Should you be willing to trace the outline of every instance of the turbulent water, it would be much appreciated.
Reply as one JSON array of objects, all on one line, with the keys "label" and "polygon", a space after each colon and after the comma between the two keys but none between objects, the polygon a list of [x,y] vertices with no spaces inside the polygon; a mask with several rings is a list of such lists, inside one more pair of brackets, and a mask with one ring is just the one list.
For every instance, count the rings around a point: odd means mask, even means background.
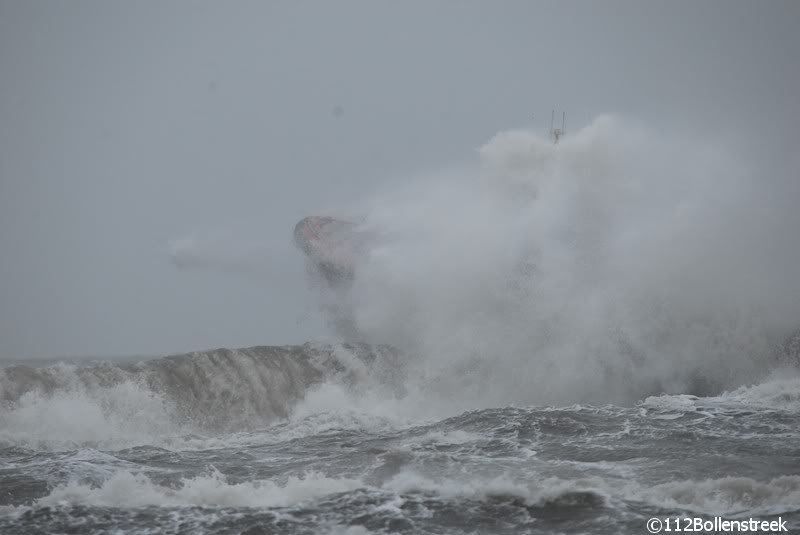
[{"label": "turbulent water", "polygon": [[[603,117],[554,144],[531,132],[501,132],[479,150],[479,165],[412,181],[352,208],[377,242],[356,259],[353,280],[337,289],[312,284],[341,339],[361,343],[220,350],[138,361],[6,363],[0,372],[0,533],[510,533],[646,533],[649,518],[780,519],[790,531],[800,527],[800,335],[800,287],[796,173],[771,160],[759,163],[747,146],[732,150],[719,141],[658,134],[640,125],[613,117]],[[177,266],[260,275],[271,255],[250,244],[192,238],[172,245],[171,253]]]},{"label": "turbulent water", "polygon": [[116,530],[133,533],[644,533],[647,518],[670,516],[783,519],[790,530],[800,528],[800,376],[789,371],[715,396],[654,395],[626,405],[523,405],[465,410],[437,416],[410,398],[426,394],[408,389],[410,366],[395,351],[378,346],[309,345],[220,350],[126,363],[104,362],[4,366],[0,378],[0,533],[104,533]]}]

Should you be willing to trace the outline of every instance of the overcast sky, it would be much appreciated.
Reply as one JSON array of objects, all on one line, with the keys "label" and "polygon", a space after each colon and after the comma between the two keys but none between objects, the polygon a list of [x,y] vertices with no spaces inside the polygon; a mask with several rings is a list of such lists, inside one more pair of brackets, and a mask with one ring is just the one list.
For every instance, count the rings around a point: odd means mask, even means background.
[{"label": "overcast sky", "polygon": [[[217,347],[301,342],[326,336],[306,282],[302,258],[290,245],[292,226],[302,216],[340,205],[420,172],[475,159],[475,149],[500,130],[519,127],[548,128],[550,109],[567,109],[569,128],[584,125],[601,112],[630,115],[655,128],[690,129],[745,139],[787,159],[800,140],[800,3],[795,1],[549,2],[521,1],[316,2],[74,1],[0,0],[0,357],[94,354],[157,354]],[[165,252],[171,239],[217,232],[265,245],[272,256],[264,274],[177,270]]]}]

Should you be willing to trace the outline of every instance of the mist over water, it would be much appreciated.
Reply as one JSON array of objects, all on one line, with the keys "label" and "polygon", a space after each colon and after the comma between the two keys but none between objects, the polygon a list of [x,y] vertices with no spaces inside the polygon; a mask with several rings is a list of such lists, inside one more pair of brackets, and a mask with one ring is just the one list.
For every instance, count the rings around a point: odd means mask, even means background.
[{"label": "mist over water", "polygon": [[174,266],[182,271],[197,270],[215,271],[236,276],[247,276],[260,282],[281,274],[286,271],[285,266],[276,261],[276,259],[294,252],[287,244],[273,243],[244,238],[229,232],[216,232],[201,234],[193,234],[168,241],[166,252]]}]

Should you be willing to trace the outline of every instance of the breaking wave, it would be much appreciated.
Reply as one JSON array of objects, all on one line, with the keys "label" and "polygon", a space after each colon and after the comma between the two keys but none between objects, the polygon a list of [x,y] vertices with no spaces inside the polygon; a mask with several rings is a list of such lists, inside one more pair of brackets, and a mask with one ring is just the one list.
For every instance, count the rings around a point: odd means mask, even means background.
[{"label": "breaking wave", "polygon": [[[447,397],[457,384],[467,392],[491,382],[492,372],[481,365],[449,370],[449,375],[420,366],[420,360],[385,346],[307,344],[300,346],[267,346],[199,352],[131,363],[106,362],[84,365],[63,363],[37,368],[21,364],[0,369],[0,443],[37,449],[62,450],[84,447],[115,448],[142,445],[176,445],[189,449],[196,435],[203,436],[200,447],[211,446],[214,434],[256,431],[269,427],[271,436],[229,435],[224,444],[286,440],[342,429],[397,429],[424,418],[443,418],[471,409],[485,409],[485,397],[467,401],[462,397]],[[676,418],[687,412],[712,412],[726,406],[735,412],[743,407],[778,410],[796,410],[800,405],[800,376],[797,371],[786,369],[766,380],[720,393],[715,397],[697,397],[689,394],[652,396],[639,403],[641,408]]]},{"label": "breaking wave", "polygon": [[352,345],[322,345],[306,344],[302,346],[265,346],[232,350],[221,349],[129,363],[105,362],[87,365],[61,363],[39,368],[23,365],[8,366],[0,370],[0,440],[31,447],[74,447],[87,444],[106,446],[162,443],[168,437],[196,432],[238,431],[263,427],[288,416],[297,401],[303,399],[309,389],[327,378],[345,385],[356,383],[361,372],[356,363],[376,370],[397,368],[398,355],[387,348]]},{"label": "breaking wave", "polygon": [[[211,466],[208,474],[180,480],[177,484],[159,484],[143,474],[120,470],[98,485],[73,481],[56,487],[47,495],[37,500],[33,506],[62,506],[79,505],[104,507],[191,506],[238,507],[295,507],[331,496],[361,490],[373,494],[380,502],[409,501],[428,498],[444,503],[493,502],[506,499],[531,508],[599,509],[608,508],[622,509],[644,505],[660,510],[692,512],[710,515],[725,515],[735,519],[739,513],[766,515],[784,514],[798,511],[800,500],[800,476],[781,476],[764,482],[744,477],[726,477],[714,479],[677,481],[646,487],[633,483],[614,482],[590,477],[570,481],[554,477],[525,481],[508,474],[485,479],[473,478],[467,481],[449,478],[434,479],[412,471],[405,471],[382,483],[370,485],[359,479],[330,477],[314,472],[289,477],[283,481],[261,480],[233,483]],[[28,506],[13,508],[18,512],[26,510]]]},{"label": "breaking wave", "polygon": [[141,507],[150,505],[171,506],[266,507],[286,507],[331,494],[353,490],[364,485],[360,481],[346,478],[328,478],[318,473],[308,473],[298,477],[291,476],[282,484],[267,480],[238,483],[229,483],[221,473],[212,468],[210,474],[182,480],[177,487],[158,485],[146,476],[125,471],[119,471],[99,486],[74,482],[57,487],[48,495],[38,500],[36,506],[75,505],[90,505],[106,507]]}]

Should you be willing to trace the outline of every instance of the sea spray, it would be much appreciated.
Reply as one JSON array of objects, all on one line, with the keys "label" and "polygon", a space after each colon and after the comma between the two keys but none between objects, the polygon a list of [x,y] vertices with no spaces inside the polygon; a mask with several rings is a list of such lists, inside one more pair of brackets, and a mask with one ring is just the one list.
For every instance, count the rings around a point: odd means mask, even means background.
[{"label": "sea spray", "polygon": [[800,324],[800,283],[784,268],[797,257],[795,212],[766,213],[777,179],[763,178],[752,165],[719,141],[660,134],[630,120],[606,115],[555,144],[529,131],[500,132],[479,150],[479,165],[426,176],[362,202],[364,227],[387,237],[361,257],[352,288],[329,310],[353,316],[361,340],[388,344],[418,358],[414,365],[436,384],[435,397],[481,404],[628,401],[656,392],[717,392],[758,378],[768,370],[777,345]]}]

